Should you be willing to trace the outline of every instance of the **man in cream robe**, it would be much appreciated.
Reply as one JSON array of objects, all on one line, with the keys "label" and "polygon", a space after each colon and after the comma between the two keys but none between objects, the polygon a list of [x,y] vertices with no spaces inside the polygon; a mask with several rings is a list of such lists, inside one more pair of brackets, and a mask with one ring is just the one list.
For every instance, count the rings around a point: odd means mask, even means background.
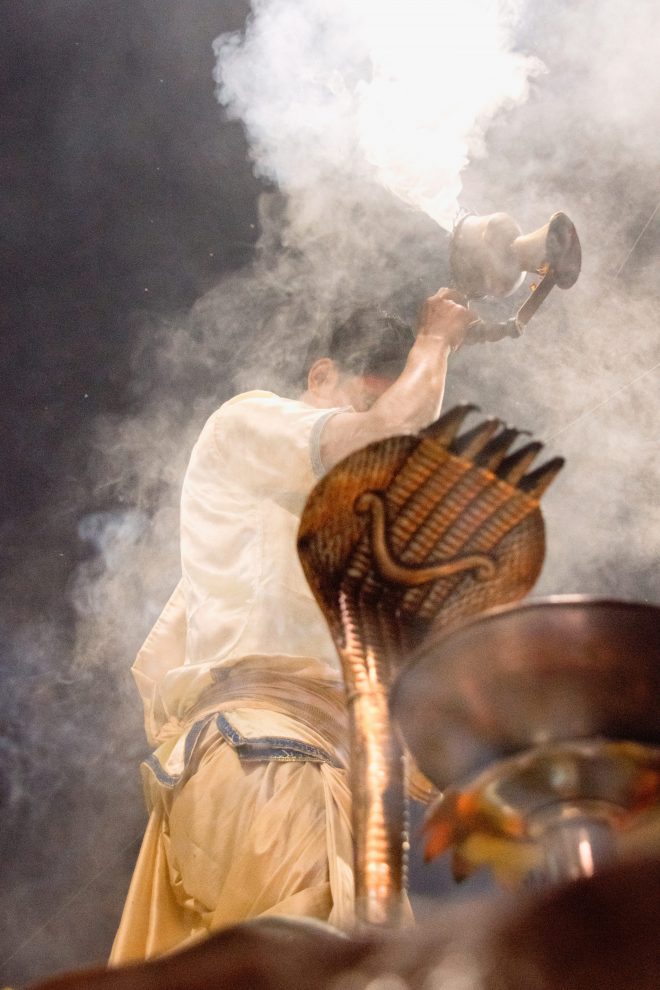
[{"label": "man in cream robe", "polygon": [[347,930],[353,921],[353,886],[349,788],[347,775],[348,731],[342,678],[337,655],[320,612],[305,581],[295,548],[300,513],[317,477],[343,456],[375,439],[424,426],[439,414],[449,352],[458,344],[472,316],[443,289],[426,303],[415,344],[404,325],[380,313],[360,314],[334,332],[326,354],[314,360],[300,401],[257,390],[234,397],[209,418],[194,448],[184,481],[181,503],[182,578],[139,653],[133,670],[144,705],[146,730],[155,751],[143,767],[150,817],[110,960],[114,964],[161,954],[215,929],[251,918],[273,915],[307,916]]}]

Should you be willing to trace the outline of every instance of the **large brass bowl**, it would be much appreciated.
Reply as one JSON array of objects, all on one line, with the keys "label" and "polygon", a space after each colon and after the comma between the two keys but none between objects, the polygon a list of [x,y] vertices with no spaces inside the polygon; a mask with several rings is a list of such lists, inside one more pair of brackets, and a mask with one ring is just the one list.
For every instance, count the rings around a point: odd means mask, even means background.
[{"label": "large brass bowl", "polygon": [[556,597],[495,609],[450,632],[431,634],[398,678],[391,693],[392,712],[406,743],[421,768],[440,790],[478,772],[495,761],[541,744],[594,737],[660,744],[660,606],[584,597]]}]

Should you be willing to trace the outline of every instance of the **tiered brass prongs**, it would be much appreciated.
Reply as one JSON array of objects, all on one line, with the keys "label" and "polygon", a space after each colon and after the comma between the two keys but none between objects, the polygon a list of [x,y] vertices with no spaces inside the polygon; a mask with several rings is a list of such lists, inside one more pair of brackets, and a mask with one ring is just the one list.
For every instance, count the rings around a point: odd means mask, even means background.
[{"label": "tiered brass prongs", "polygon": [[499,477],[515,486],[523,477],[535,459],[542,448],[542,444],[538,442],[532,442],[519,449],[519,450],[505,458],[497,465],[496,472]]},{"label": "tiered brass prongs", "polygon": [[475,463],[482,467],[495,473],[514,442],[524,431],[520,431],[514,428],[505,427],[491,440],[486,445],[475,458]]},{"label": "tiered brass prongs", "polygon": [[494,435],[501,427],[501,422],[495,418],[490,418],[480,423],[471,430],[464,433],[452,443],[452,451],[467,460],[475,461]]},{"label": "tiered brass prongs", "polygon": [[506,456],[519,433],[490,418],[461,434],[461,427],[475,406],[455,407],[418,435],[389,438],[355,452],[331,470],[310,495],[299,528],[299,552],[306,577],[324,613],[341,658],[349,702],[357,919],[368,925],[399,925],[405,910],[405,796],[401,745],[391,726],[387,695],[393,676],[431,626],[445,626],[497,604],[515,600],[526,594],[538,576],[544,556],[544,529],[538,501],[542,487],[553,478],[562,463],[558,458],[531,475],[523,473],[542,446],[529,444],[524,453]]}]

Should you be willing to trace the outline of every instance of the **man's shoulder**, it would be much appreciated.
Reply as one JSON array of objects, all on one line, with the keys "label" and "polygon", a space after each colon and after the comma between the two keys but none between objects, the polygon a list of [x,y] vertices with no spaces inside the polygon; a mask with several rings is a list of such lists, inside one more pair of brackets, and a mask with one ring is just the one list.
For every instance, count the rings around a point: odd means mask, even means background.
[{"label": "man's shoulder", "polygon": [[319,442],[323,422],[336,411],[316,407],[297,399],[287,398],[266,390],[254,390],[238,394],[226,402],[209,417],[194,448],[189,467],[188,478],[199,473],[210,474],[216,481],[222,472],[223,483],[229,486],[240,485],[271,492],[279,486],[288,490],[307,491],[323,472],[320,455]]},{"label": "man's shoulder", "polygon": [[224,416],[231,416],[253,410],[257,411],[271,409],[278,406],[289,406],[296,407],[305,405],[298,400],[279,395],[271,391],[255,389],[237,394],[225,402],[212,413],[211,419]]},{"label": "man's shoulder", "polygon": [[225,402],[217,411],[229,407],[246,402],[255,402],[267,400],[291,401],[293,400],[287,400],[271,391],[259,389],[253,389],[237,394]]},{"label": "man's shoulder", "polygon": [[202,449],[210,446],[216,449],[227,444],[233,444],[247,437],[269,436],[283,434],[292,428],[297,430],[301,419],[306,419],[307,414],[316,412],[313,408],[298,400],[279,395],[271,391],[255,389],[237,394],[225,402],[208,417],[198,438],[196,447]]}]

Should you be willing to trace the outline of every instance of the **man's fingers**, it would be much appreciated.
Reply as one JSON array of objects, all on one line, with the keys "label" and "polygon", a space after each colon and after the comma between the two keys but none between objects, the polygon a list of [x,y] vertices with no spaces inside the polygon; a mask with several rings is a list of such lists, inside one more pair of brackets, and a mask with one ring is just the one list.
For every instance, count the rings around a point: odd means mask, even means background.
[{"label": "man's fingers", "polygon": [[457,290],[445,288],[442,288],[432,296],[428,297],[423,304],[420,323],[426,318],[430,317],[437,314],[439,316],[449,312],[457,313],[459,310],[469,314],[470,319],[475,319],[475,313],[469,310],[467,298]]},{"label": "man's fingers", "polygon": [[469,303],[468,298],[462,293],[456,289],[444,287],[437,291],[433,296],[429,297],[431,300],[436,299],[446,299],[459,305],[467,309]]},{"label": "man's fingers", "polygon": [[439,337],[446,340],[452,350],[457,349],[463,341],[465,329],[477,319],[476,314],[467,307],[467,299],[460,293],[453,289],[443,288],[425,301],[420,315],[419,330],[419,335]]}]

